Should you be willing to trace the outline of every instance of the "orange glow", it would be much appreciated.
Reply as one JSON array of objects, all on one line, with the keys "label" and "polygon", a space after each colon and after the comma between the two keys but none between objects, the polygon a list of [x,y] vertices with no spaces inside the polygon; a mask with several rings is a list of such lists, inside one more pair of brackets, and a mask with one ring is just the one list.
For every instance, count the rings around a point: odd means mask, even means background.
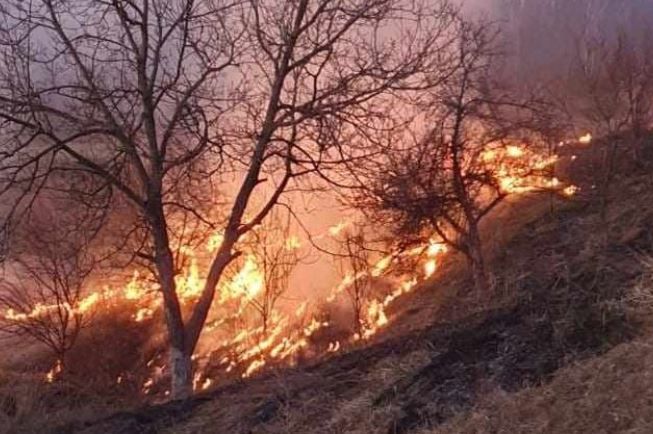
[{"label": "orange glow", "polygon": [[506,148],[506,154],[508,157],[515,158],[519,158],[523,157],[525,153],[524,149],[521,148],[517,146],[511,145]]},{"label": "orange glow", "polygon": [[377,277],[383,274],[383,272],[387,270],[391,263],[393,258],[392,255],[388,255],[377,262],[374,267],[372,272],[372,276]]},{"label": "orange glow", "polygon": [[133,318],[136,322],[140,322],[144,321],[153,317],[154,313],[152,309],[148,307],[143,307],[145,308],[140,308],[133,317]]},{"label": "orange glow", "polygon": [[578,142],[582,144],[589,144],[592,142],[593,138],[592,134],[590,133],[588,133],[578,138]]},{"label": "orange glow", "polygon": [[299,249],[303,246],[301,242],[297,236],[290,236],[286,241],[286,249],[290,250],[294,250]]},{"label": "orange glow", "polygon": [[220,232],[215,232],[209,239],[207,243],[206,250],[211,253],[215,252],[219,248],[223,241],[224,237],[222,233]]},{"label": "orange glow", "polygon": [[338,236],[345,229],[351,224],[347,222],[341,222],[337,224],[331,227],[330,227],[328,231],[331,236]]},{"label": "orange glow", "polygon": [[63,367],[61,360],[57,360],[53,367],[46,373],[46,382],[51,383],[53,383],[57,377],[62,373]]},{"label": "orange glow", "polygon": [[[396,251],[375,257],[368,270],[352,275],[347,275],[326,295],[315,303],[306,301],[285,307],[286,312],[275,309],[271,311],[265,329],[252,307],[265,295],[266,275],[253,247],[239,246],[243,256],[231,265],[216,289],[216,295],[197,353],[192,357],[197,370],[193,385],[195,390],[204,390],[220,382],[223,376],[248,378],[269,366],[293,365],[305,354],[316,357],[339,352],[353,341],[365,341],[371,339],[393,322],[391,305],[403,296],[413,291],[427,279],[439,272],[449,250],[435,234],[432,239],[407,251]],[[481,163],[492,169],[497,184],[504,193],[521,193],[551,188],[566,196],[573,196],[579,191],[578,187],[565,184],[556,178],[546,178],[536,172],[552,167],[558,161],[556,156],[538,154],[523,144],[504,146],[489,146],[480,156]],[[159,316],[162,305],[157,286],[149,281],[145,270],[135,270],[124,283],[113,288],[107,287],[90,293],[73,306],[63,305],[72,314],[84,314],[114,306],[124,309],[134,323],[140,323]],[[359,334],[324,341],[319,345],[313,345],[322,335],[318,332],[330,326],[316,307],[325,302],[337,302],[353,283],[363,278],[382,283],[382,291],[374,292],[363,306]],[[187,314],[204,289],[205,271],[211,256],[222,244],[224,237],[220,231],[206,237],[206,242],[198,246],[175,246],[183,265],[174,278],[182,310]],[[162,389],[156,386],[164,377],[165,365],[160,365],[161,353],[146,363],[151,374],[141,386],[142,393],[149,394]],[[28,312],[18,312],[10,309],[0,314],[10,321],[24,321],[39,318],[62,307],[55,305],[37,304]],[[275,240],[278,245],[289,250],[302,249],[302,240],[292,234],[286,240]],[[320,237],[339,236],[352,222],[340,222],[326,230]],[[46,375],[46,381],[51,382],[60,374],[62,368],[59,362]],[[411,271],[397,270],[402,261],[416,265]],[[208,371],[208,364],[218,372]],[[123,377],[119,376],[116,382],[121,384]]]},{"label": "orange glow", "polygon": [[551,187],[543,177],[541,172],[555,165],[559,159],[556,155],[547,156],[543,155],[524,145],[512,145],[504,146],[497,144],[491,144],[481,153],[481,160],[494,175],[500,188],[504,193],[513,194],[525,193]]}]

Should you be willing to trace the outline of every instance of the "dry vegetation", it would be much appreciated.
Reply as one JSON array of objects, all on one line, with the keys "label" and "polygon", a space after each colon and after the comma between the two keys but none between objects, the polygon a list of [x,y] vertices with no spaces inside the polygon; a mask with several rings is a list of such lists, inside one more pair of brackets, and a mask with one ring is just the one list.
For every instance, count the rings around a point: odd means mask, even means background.
[{"label": "dry vegetation", "polygon": [[460,414],[443,426],[432,430],[424,430],[421,434],[470,433],[613,433],[621,432],[636,433],[649,433],[653,424],[651,414],[653,395],[653,348],[651,338],[647,337],[620,345],[605,355],[561,369],[549,385],[524,390],[514,394],[497,389],[480,398],[473,411]]},{"label": "dry vegetation", "polygon": [[475,291],[462,259],[453,255],[434,277],[402,305],[395,324],[372,344],[309,366],[273,371],[251,380],[232,382],[184,403],[172,403],[110,416],[86,418],[80,413],[58,425],[58,432],[269,433],[296,433],[583,432],[650,432],[650,327],[653,279],[653,233],[649,232],[653,218],[653,196],[648,173],[622,176],[604,221],[598,208],[587,201],[553,201],[553,206],[546,195],[525,197],[518,208],[529,212],[514,213],[510,203],[499,209],[488,225],[505,222],[505,230],[487,233],[488,256],[493,268],[493,294],[482,296]]},{"label": "dry vegetation", "polygon": [[[7,1],[0,5],[0,203],[0,329],[5,338],[0,367],[0,433],[326,433],[651,432],[653,332],[653,71],[651,38],[634,34],[594,35],[591,19],[579,24],[573,65],[566,74],[553,70],[542,87],[509,78],[512,57],[503,52],[500,26],[466,17],[450,0],[144,1]],[[327,294],[312,294],[308,300],[289,297],[292,270],[314,251],[329,253],[315,238],[342,245],[324,257],[339,258],[341,282]],[[306,228],[294,204],[327,191],[356,215],[316,234]]]}]

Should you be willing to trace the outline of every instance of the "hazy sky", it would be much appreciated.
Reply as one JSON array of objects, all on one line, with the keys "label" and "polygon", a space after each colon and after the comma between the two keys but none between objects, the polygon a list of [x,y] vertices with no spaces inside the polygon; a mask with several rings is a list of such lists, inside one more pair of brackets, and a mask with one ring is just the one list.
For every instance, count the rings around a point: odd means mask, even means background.
[{"label": "hazy sky", "polygon": [[533,79],[543,79],[556,70],[565,71],[575,53],[575,43],[581,35],[592,38],[614,37],[618,32],[625,32],[637,38],[651,38],[653,26],[653,0],[460,0],[466,12],[474,16],[482,15],[501,23],[507,50],[513,55],[514,72],[522,77]]}]

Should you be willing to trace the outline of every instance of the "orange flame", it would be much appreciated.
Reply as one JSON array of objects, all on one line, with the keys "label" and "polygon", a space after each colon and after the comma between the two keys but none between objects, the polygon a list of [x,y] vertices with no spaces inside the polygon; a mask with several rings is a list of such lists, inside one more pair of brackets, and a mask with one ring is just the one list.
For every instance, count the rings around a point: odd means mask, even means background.
[{"label": "orange flame", "polygon": [[592,134],[590,133],[588,133],[578,138],[578,142],[582,144],[589,144],[592,142],[593,138]]},{"label": "orange flame", "polygon": [[[204,333],[212,337],[199,359],[194,357],[196,363],[202,363],[193,383],[195,390],[205,390],[220,381],[219,377],[204,371],[206,358],[214,351],[219,353],[219,369],[226,375],[249,377],[271,364],[294,364],[302,352],[306,351],[317,332],[330,326],[310,310],[308,302],[304,302],[290,309],[288,315],[274,311],[266,330],[248,314],[251,304],[264,293],[266,277],[254,253],[245,249],[243,258],[219,285],[213,307],[215,312],[208,322]],[[370,270],[354,275],[345,275],[326,298],[330,303],[358,279],[364,278],[385,279],[392,283],[392,291],[366,301],[363,311],[360,333],[349,338],[353,340],[370,340],[393,321],[388,312],[388,307],[402,296],[415,290],[419,284],[437,273],[443,256],[449,252],[447,246],[436,237],[424,244],[407,251],[400,251],[378,258]],[[545,179],[532,173],[554,166],[558,157],[540,155],[523,145],[490,146],[481,155],[482,163],[491,166],[501,189],[508,193],[521,193],[543,188],[555,189],[565,196],[574,196],[579,190],[577,186],[565,185],[556,178]],[[135,323],[142,322],[153,318],[162,305],[155,286],[142,277],[137,270],[120,289],[107,288],[91,293],[74,306],[64,306],[72,313],[85,313],[109,303],[123,303]],[[200,249],[182,245],[178,250],[184,259],[184,266],[175,279],[182,308],[191,305],[204,290],[204,277],[200,272],[206,264],[205,256],[218,250],[224,238],[220,231],[210,236]],[[18,312],[10,309],[1,314],[8,320],[25,321],[40,317],[59,307],[55,305],[36,304],[30,312]],[[142,393],[152,393],[155,385],[163,376],[164,366],[157,366],[153,358],[146,365],[153,373],[142,385]],[[394,276],[393,266],[403,257],[412,257],[419,266],[413,274]],[[341,222],[329,228],[323,236],[337,236],[350,226],[352,222]],[[323,355],[342,351],[345,341],[336,340],[321,349]],[[302,248],[302,241],[293,235],[280,244],[291,250]],[[59,362],[46,374],[46,381],[53,381],[63,368]],[[591,135],[581,137],[580,142],[591,142]],[[116,383],[124,381],[120,375]]]},{"label": "orange flame", "polygon": [[63,367],[61,360],[57,360],[55,364],[53,366],[46,374],[45,378],[47,383],[53,383],[57,377],[62,373]]}]

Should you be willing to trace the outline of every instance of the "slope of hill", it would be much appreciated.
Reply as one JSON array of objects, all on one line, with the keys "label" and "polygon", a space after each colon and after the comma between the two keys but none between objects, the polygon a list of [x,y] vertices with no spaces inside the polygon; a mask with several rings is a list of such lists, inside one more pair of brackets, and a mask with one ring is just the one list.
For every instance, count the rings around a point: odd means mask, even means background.
[{"label": "slope of hill", "polygon": [[649,331],[649,310],[653,303],[653,192],[648,174],[620,178],[604,221],[589,202],[551,202],[548,196],[528,198],[492,222],[491,256],[495,281],[492,294],[475,294],[460,261],[454,256],[431,282],[400,305],[396,322],[373,344],[310,366],[268,373],[254,379],[225,385],[183,404],[175,403],[115,415],[99,421],[61,425],[56,432],[109,433],[380,433],[509,432],[650,432],[653,427],[651,419],[651,335]]},{"label": "slope of hill", "polygon": [[621,344],[601,357],[597,357],[563,368],[555,374],[553,381],[542,387],[529,388],[514,394],[499,391],[486,395],[478,402],[473,411],[462,413],[441,427],[431,430],[423,430],[421,434],[513,433],[650,433],[653,425],[653,340],[650,335],[629,343]]}]

